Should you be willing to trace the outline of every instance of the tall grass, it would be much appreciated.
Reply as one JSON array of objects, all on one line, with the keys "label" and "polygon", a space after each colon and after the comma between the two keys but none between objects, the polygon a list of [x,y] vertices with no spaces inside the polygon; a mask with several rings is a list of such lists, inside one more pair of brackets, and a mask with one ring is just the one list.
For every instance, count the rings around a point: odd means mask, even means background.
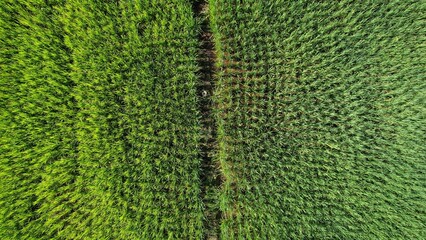
[{"label": "tall grass", "polygon": [[182,1],[33,1],[6,1],[0,6],[1,62],[1,130],[0,175],[0,236],[4,239],[28,238],[35,239],[199,239],[202,235],[202,206],[199,198],[200,190],[199,170],[200,164],[198,145],[200,128],[195,86],[197,79],[195,73],[197,69],[196,56],[197,47],[196,30],[190,3]]},{"label": "tall grass", "polygon": [[[203,222],[220,215],[220,239],[424,239],[426,226],[426,22],[421,13],[426,12],[426,2],[413,0],[341,1],[244,1],[210,0],[208,9],[215,50],[216,61],[213,103],[214,122],[206,115],[204,121],[217,123],[217,152],[200,152],[203,137],[202,120],[196,90],[200,71],[197,61],[200,44],[196,33],[200,30],[191,5],[196,1],[164,0],[152,1],[3,0],[0,9],[0,239],[201,239],[216,229],[215,222],[205,224],[210,230],[204,229]],[[208,185],[201,187],[202,155],[212,157],[221,172],[221,177],[202,175],[206,179],[214,178],[223,181],[218,193]]]},{"label": "tall grass", "polygon": [[219,148],[216,160],[221,164],[224,182],[219,203],[223,214],[221,229],[223,239],[420,239],[425,237],[426,207],[426,143],[426,65],[425,58],[426,22],[420,13],[425,11],[426,3],[417,1],[299,1],[235,1],[211,0],[210,5],[211,24],[216,42],[218,68],[215,98]]}]

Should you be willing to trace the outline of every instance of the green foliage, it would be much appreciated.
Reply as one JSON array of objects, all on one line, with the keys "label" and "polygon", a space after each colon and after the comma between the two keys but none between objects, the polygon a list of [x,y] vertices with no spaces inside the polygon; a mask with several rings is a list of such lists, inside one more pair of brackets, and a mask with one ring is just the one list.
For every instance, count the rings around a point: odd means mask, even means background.
[{"label": "green foliage", "polygon": [[200,163],[198,145],[200,131],[195,86],[197,40],[191,5],[183,1],[10,1],[2,2],[0,9],[0,68],[1,105],[0,200],[0,235],[2,239],[183,239],[202,238],[202,212],[199,173]]},{"label": "green foliage", "polygon": [[216,115],[219,148],[216,160],[221,164],[224,181],[220,202],[223,218],[221,229],[223,239],[426,239],[426,57],[426,21],[421,15],[426,9],[425,1],[256,1],[210,0],[210,18],[217,51]]},{"label": "green foliage", "polygon": [[219,205],[221,213],[221,239],[425,239],[426,231],[426,22],[421,13],[426,12],[426,2],[410,0],[326,1],[245,1],[209,0],[209,19],[217,56],[214,98],[214,115],[217,126],[217,149],[214,159],[222,174],[223,184],[217,192],[204,187],[209,194],[202,204],[200,182],[202,127],[196,91],[198,78],[197,53],[201,44],[197,40],[197,25],[191,5],[198,1],[170,0],[109,1],[57,0],[2,0],[0,11],[0,239],[201,239],[209,234],[202,225]]}]

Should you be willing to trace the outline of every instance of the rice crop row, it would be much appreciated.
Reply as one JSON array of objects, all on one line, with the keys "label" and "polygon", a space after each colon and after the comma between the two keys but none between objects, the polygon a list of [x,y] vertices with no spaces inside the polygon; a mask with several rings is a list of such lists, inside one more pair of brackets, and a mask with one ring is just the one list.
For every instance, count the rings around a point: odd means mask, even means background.
[{"label": "rice crop row", "polygon": [[221,224],[221,238],[226,239],[423,239],[426,235],[426,133],[426,21],[421,15],[426,9],[424,1],[265,1],[242,1],[210,0],[210,19],[218,58],[217,63],[215,101],[216,109],[215,116],[218,123],[218,149],[216,161],[220,164],[224,181],[219,202],[223,217]]},{"label": "rice crop row", "polygon": [[197,48],[196,27],[190,3],[185,1],[20,1],[4,0],[0,7],[0,67],[1,106],[0,199],[0,235],[2,239],[197,239],[202,237],[202,209],[199,174],[200,162],[198,146],[200,137],[199,117],[196,94]]}]

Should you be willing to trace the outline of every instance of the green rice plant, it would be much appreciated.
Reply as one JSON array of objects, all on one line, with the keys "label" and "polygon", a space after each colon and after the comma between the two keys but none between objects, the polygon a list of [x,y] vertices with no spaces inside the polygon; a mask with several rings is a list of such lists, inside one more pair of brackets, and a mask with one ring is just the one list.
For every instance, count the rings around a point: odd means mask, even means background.
[{"label": "green rice plant", "polygon": [[198,146],[200,131],[196,92],[197,50],[196,27],[190,3],[183,1],[32,1],[4,1],[0,7],[1,65],[1,118],[0,187],[0,237],[5,239],[199,239],[202,235],[202,209],[199,174],[200,162]]},{"label": "green rice plant", "polygon": [[[208,51],[209,59],[216,55],[213,104],[214,121],[200,114],[203,101],[197,99],[197,83],[210,81],[202,78],[210,75],[200,71],[203,56],[198,56],[200,45],[197,35],[204,12],[197,21],[194,12],[199,1],[163,0],[154,1],[3,0],[0,9],[0,239],[200,239],[207,236],[216,237],[216,217],[220,216],[220,239],[422,239],[426,237],[426,83],[426,22],[420,13],[426,10],[426,2],[413,0],[369,1],[245,1],[211,0],[207,9],[216,52]],[[211,128],[202,121],[217,124],[217,152],[214,147],[201,149],[207,129]],[[217,173],[202,166],[202,156],[212,156],[215,163],[203,162],[221,170],[221,177],[207,175]],[[200,179],[223,180],[219,189]]]},{"label": "green rice plant", "polygon": [[422,239],[426,237],[426,66],[426,22],[421,15],[426,9],[425,1],[256,1],[210,0],[211,26],[216,45],[217,64],[215,100],[218,129],[218,149],[216,160],[220,164],[224,181],[220,196],[220,205],[222,213],[221,239]]},{"label": "green rice plant", "polygon": [[0,28],[1,50],[0,61],[1,115],[0,126],[1,130],[0,171],[0,235],[2,239],[34,239],[42,236],[51,237],[52,233],[63,227],[63,221],[54,221],[68,215],[73,208],[70,203],[75,188],[73,182],[75,178],[76,154],[75,149],[77,144],[73,123],[75,112],[74,101],[71,92],[74,84],[68,77],[69,69],[68,65],[69,59],[67,49],[61,40],[62,30],[55,13],[58,2],[48,6],[40,1],[2,1],[0,13]]}]

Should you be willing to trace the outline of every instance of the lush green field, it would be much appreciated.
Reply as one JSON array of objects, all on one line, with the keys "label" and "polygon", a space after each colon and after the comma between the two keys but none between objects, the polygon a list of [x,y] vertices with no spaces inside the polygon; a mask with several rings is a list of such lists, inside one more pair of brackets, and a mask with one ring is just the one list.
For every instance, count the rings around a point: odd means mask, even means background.
[{"label": "lush green field", "polygon": [[0,239],[379,239],[426,239],[426,49],[426,1],[402,0],[335,1],[189,0],[88,1],[78,0],[3,0],[0,6]]},{"label": "lush green field", "polygon": [[216,161],[221,164],[224,182],[219,204],[223,213],[221,232],[222,239],[424,239],[426,234],[426,21],[422,13],[426,11],[425,1],[287,1],[241,1],[211,0],[210,5],[210,17],[217,51],[216,114],[219,148]]},{"label": "lush green field", "polygon": [[50,239],[54,238],[85,239],[200,239],[203,233],[202,222],[202,204],[200,200],[199,159],[199,121],[196,93],[196,54],[198,45],[191,3],[184,1],[27,1],[6,0],[0,5],[0,82],[1,91],[0,214],[0,239]]}]

